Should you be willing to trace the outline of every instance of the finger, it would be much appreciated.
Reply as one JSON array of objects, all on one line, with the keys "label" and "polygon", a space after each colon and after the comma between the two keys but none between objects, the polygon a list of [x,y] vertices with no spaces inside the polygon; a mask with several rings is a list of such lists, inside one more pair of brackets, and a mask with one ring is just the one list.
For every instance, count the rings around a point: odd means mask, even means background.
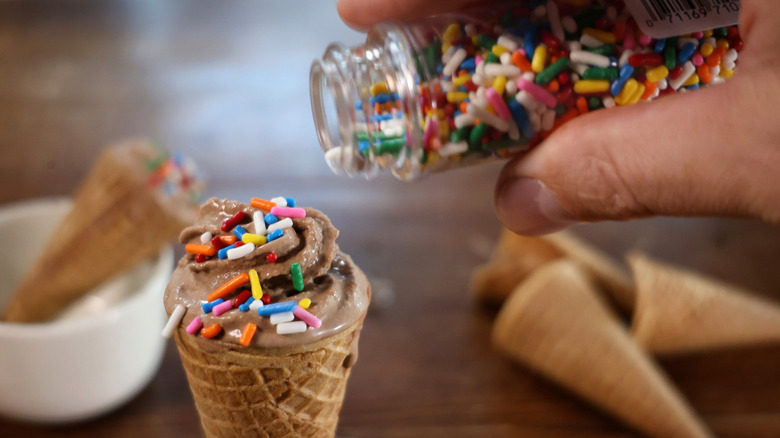
[{"label": "finger", "polygon": [[386,21],[411,20],[443,12],[456,10],[478,2],[473,0],[354,0],[339,0],[337,4],[338,11],[343,21],[351,27],[358,29],[365,29],[375,24]]},{"label": "finger", "polygon": [[765,205],[776,204],[780,182],[780,155],[774,137],[765,127],[774,125],[770,117],[754,110],[762,107],[762,100],[772,99],[760,96],[761,90],[752,87],[746,74],[724,84],[690,93],[669,96],[650,103],[589,113],[564,125],[529,154],[506,164],[496,186],[495,203],[497,215],[507,228],[521,234],[542,234],[559,230],[578,222],[604,220],[624,220],[652,215],[690,216],[695,215],[766,216]]}]

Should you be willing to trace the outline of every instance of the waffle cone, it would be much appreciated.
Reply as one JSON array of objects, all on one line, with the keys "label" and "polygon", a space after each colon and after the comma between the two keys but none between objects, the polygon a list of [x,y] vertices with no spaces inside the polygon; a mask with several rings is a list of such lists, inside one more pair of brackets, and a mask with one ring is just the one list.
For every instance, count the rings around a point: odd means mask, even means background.
[{"label": "waffle cone", "polygon": [[685,401],[660,370],[632,340],[617,318],[611,313],[591,286],[578,265],[570,261],[562,260],[548,264],[533,274],[512,293],[499,313],[493,331],[493,343],[501,351],[542,374],[640,431],[652,437],[710,437],[709,433],[697,418]]},{"label": "waffle cone", "polygon": [[175,339],[206,437],[334,437],[338,419],[351,369],[357,357],[357,346],[362,323],[362,319],[351,327],[333,336],[308,345],[279,349],[226,349],[216,352],[206,351],[198,345],[196,337],[185,333],[180,327],[175,333]]},{"label": "waffle cone", "polygon": [[175,239],[180,231],[192,221],[192,217],[168,206],[162,206],[156,195],[147,185],[147,181],[138,169],[128,164],[132,154],[140,148],[153,148],[147,141],[133,141],[105,150],[74,195],[72,208],[53,234],[37,262],[26,275],[4,311],[3,319],[10,322],[32,322],[48,320],[68,305],[101,283],[116,275],[157,254],[163,245]]},{"label": "waffle cone", "polygon": [[628,259],[637,283],[638,300],[632,326],[632,333],[636,340],[649,351],[661,354],[672,354],[775,342],[780,342],[780,306],[754,296],[744,290],[692,272],[659,263],[639,254],[631,254]]},{"label": "waffle cone", "polygon": [[607,290],[621,309],[629,311],[633,308],[634,298],[633,283],[628,275],[617,263],[604,253],[568,232],[561,232],[541,237],[526,237],[517,235],[505,229],[502,234],[489,262],[473,271],[471,282],[471,291],[479,298],[487,302],[502,303],[518,285],[536,269],[554,260],[568,258],[579,263],[597,284]]}]

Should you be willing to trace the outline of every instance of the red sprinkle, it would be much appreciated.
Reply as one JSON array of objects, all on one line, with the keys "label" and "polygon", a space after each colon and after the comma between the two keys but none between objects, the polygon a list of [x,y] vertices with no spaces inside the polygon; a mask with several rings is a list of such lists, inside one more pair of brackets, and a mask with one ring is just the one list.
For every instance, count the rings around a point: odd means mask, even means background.
[{"label": "red sprinkle", "polygon": [[261,301],[266,305],[270,304],[271,302],[271,298],[269,294],[263,294],[261,298]]},{"label": "red sprinkle", "polygon": [[674,80],[678,78],[682,73],[683,69],[681,65],[678,65],[674,67],[674,68],[670,70],[669,75],[668,74],[669,79]]},{"label": "red sprinkle", "polygon": [[233,244],[234,246],[234,248],[236,248],[240,247],[244,245],[244,242],[242,241],[237,241]]},{"label": "red sprinkle", "polygon": [[202,263],[206,261],[208,257],[203,254],[196,254],[195,257],[195,262],[200,263]]},{"label": "red sprinkle", "polygon": [[245,290],[239,294],[234,300],[234,307],[237,307],[246,302],[252,295],[250,290]]},{"label": "red sprinkle", "polygon": [[243,221],[246,216],[246,213],[242,211],[239,211],[231,217],[227,219],[222,223],[221,230],[226,232],[231,230],[242,221]]},{"label": "red sprinkle", "polygon": [[643,66],[658,66],[664,64],[664,58],[660,54],[650,53],[645,53],[641,54],[636,54],[629,56],[628,61],[629,65],[633,67]]},{"label": "red sprinkle", "polygon": [[266,255],[266,258],[269,263],[274,263],[277,259],[278,258],[276,254],[273,252],[271,252]]},{"label": "red sprinkle", "polygon": [[222,241],[219,236],[214,236],[211,241],[212,246],[214,246],[217,251],[225,247],[226,246]]}]

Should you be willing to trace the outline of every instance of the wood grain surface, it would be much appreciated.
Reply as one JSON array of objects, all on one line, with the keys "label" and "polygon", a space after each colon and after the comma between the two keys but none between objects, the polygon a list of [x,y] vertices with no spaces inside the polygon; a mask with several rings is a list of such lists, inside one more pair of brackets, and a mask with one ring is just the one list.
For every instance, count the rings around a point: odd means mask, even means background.
[{"label": "wood grain surface", "polygon": [[[210,180],[207,194],[246,201],[253,196],[285,195],[327,212],[341,232],[339,243],[371,277],[376,295],[361,337],[360,358],[350,380],[338,433],[339,437],[632,437],[635,433],[532,372],[498,355],[488,343],[494,310],[481,307],[469,296],[467,285],[472,268],[485,261],[501,229],[492,211],[492,191],[499,163],[455,171],[410,184],[385,176],[369,181],[331,175],[322,158],[311,119],[308,95],[308,66],[332,40],[357,44],[363,37],[340,23],[332,1],[272,2],[32,0],[0,2],[0,203],[72,192],[101,148],[117,139],[147,135],[198,160]],[[659,218],[623,223],[579,225],[575,232],[617,258],[632,248],[728,281],[780,302],[780,227],[749,220]],[[661,365],[717,437],[780,437],[780,346],[766,346],[660,360]],[[93,421],[61,427],[43,427],[0,418],[0,437],[169,437],[201,435],[197,416],[175,346],[170,342],[160,371],[150,385],[124,407]]]}]

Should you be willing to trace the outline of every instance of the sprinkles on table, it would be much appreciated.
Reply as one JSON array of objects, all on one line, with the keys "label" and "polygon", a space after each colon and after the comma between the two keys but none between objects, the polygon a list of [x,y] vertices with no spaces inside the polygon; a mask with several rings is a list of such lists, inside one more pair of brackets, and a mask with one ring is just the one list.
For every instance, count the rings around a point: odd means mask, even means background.
[{"label": "sprinkles on table", "polygon": [[[195,255],[195,262],[200,263],[216,257],[227,262],[244,257],[266,244],[282,236],[285,229],[293,227],[292,218],[306,218],[306,209],[295,207],[297,201],[288,197],[277,197],[269,201],[254,197],[249,205],[269,213],[256,212],[252,215],[253,225],[241,226],[248,216],[246,212],[240,211],[224,221],[219,229],[228,234],[216,236],[209,232],[204,232],[200,237],[201,244],[190,243],[185,246],[185,252]],[[270,295],[263,292],[258,273],[254,268],[247,272],[241,273],[219,286],[206,297],[206,301],[201,305],[203,314],[210,314],[216,317],[230,311],[248,312],[253,309],[259,317],[269,317],[278,334],[290,334],[304,332],[308,327],[319,328],[323,322],[307,310],[311,305],[311,300],[306,298],[299,301],[291,300],[272,303]],[[218,336],[224,329],[217,322],[205,328],[201,316],[196,316],[184,330],[189,334],[212,338]],[[304,290],[305,284],[300,263],[292,263],[290,267],[291,288],[299,292]],[[186,310],[180,303],[174,310],[162,334],[170,338],[174,329],[181,321]],[[258,329],[257,325],[250,322],[244,327],[239,343],[243,346],[248,346]],[[273,252],[269,252],[265,258],[268,263],[275,263],[279,257]],[[247,228],[255,232],[250,233]]]},{"label": "sprinkles on table", "polygon": [[[403,81],[385,79],[384,68],[392,70],[392,66],[378,67],[372,78],[384,78],[359,91],[351,114],[354,128],[349,142],[358,148],[357,157],[382,167],[393,167],[403,158],[419,160],[421,172],[452,167],[496,157],[504,158],[524,152],[571,119],[598,109],[629,105],[722,82],[734,75],[738,54],[744,46],[736,25],[667,38],[654,39],[641,32],[621,2],[609,0],[583,2],[528,1],[528,8],[515,8],[486,20],[445,21],[441,28],[436,24],[410,24],[410,32],[396,31],[401,40],[411,34],[412,57],[416,65],[415,91],[403,91]],[[325,154],[330,163],[339,163],[336,157],[343,156],[341,147],[334,147]],[[344,160],[341,165],[346,168],[355,162]]]}]

